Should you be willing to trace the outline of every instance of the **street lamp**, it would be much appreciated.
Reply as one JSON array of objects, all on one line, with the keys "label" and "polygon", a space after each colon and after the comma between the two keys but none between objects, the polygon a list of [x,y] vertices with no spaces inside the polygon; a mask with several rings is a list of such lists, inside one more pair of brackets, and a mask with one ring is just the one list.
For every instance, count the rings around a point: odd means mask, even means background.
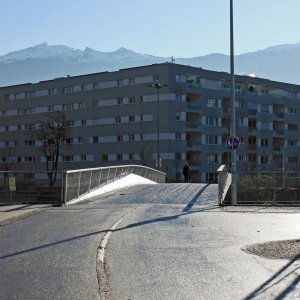
[{"label": "street lamp", "polygon": [[286,146],[285,144],[281,145],[283,146],[283,151],[282,149],[283,153],[283,156],[282,161],[283,159],[282,168],[282,179],[283,189],[285,186],[285,152]]},{"label": "street lamp", "polygon": [[[235,109],[235,86],[234,65],[234,50],[233,29],[233,0],[230,0],[230,62],[231,84],[231,103],[232,107],[231,122],[231,136],[234,137],[236,136],[236,130]],[[236,150],[232,150],[231,162],[232,178],[231,199],[231,204],[236,206],[237,202],[237,187],[236,160]]]},{"label": "street lamp", "polygon": [[160,89],[168,86],[167,84],[155,83],[154,83],[147,86],[157,89],[157,153],[156,166],[160,171],[161,167],[161,164],[160,149],[159,145],[160,141],[159,135],[160,133],[160,116],[159,112],[160,112],[159,102],[159,97]]}]

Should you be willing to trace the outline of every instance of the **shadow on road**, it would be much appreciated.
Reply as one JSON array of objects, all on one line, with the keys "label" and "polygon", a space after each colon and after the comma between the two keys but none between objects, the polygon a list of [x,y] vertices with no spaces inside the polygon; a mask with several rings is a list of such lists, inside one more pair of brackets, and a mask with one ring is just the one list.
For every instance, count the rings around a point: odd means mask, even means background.
[{"label": "shadow on road", "polygon": [[182,211],[182,212],[186,212],[190,210],[192,207],[202,194],[209,185],[210,184],[207,184],[200,189],[200,190],[192,199],[188,204]]},{"label": "shadow on road", "polygon": [[[296,261],[300,259],[300,254],[296,256],[291,260],[291,261],[284,266],[272,276],[246,297],[242,300],[249,300],[254,299],[259,296],[261,296],[273,287],[289,277],[290,276],[297,274],[296,272],[300,267],[296,265],[294,269],[293,266],[293,265]],[[272,299],[277,300],[285,299],[289,293],[290,293],[295,290],[296,286],[300,283],[300,275],[297,275],[295,279],[279,294]],[[288,273],[284,275],[282,274],[286,271],[288,271]],[[293,269],[289,271],[289,267]]]},{"label": "shadow on road", "polygon": [[188,214],[204,212],[215,210],[220,208],[216,205],[214,206],[206,207],[201,209],[195,210],[191,212],[186,212],[166,217],[162,217],[143,221],[135,223],[130,224],[124,227],[118,228],[113,230],[109,229],[98,231],[93,232],[82,235],[74,236],[74,237],[55,242],[39,246],[13,253],[1,256],[0,255],[0,260],[3,260],[12,257],[39,250],[45,248],[54,246],[75,240],[95,235],[102,233],[105,233],[109,231],[114,232],[120,231],[137,227],[151,224],[161,222],[165,222],[174,220],[182,216],[188,215]]}]

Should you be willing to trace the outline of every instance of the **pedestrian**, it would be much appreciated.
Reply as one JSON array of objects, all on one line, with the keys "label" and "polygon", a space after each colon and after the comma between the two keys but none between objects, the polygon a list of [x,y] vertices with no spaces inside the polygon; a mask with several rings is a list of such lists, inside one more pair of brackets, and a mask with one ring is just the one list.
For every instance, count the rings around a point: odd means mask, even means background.
[{"label": "pedestrian", "polygon": [[187,162],[182,169],[182,172],[184,177],[184,181],[187,183],[189,180],[189,167]]}]

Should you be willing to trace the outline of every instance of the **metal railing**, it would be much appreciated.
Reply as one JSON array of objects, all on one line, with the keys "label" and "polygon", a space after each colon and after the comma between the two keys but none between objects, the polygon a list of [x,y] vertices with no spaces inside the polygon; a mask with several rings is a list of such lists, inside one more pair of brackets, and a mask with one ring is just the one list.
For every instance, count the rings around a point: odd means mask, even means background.
[{"label": "metal railing", "polygon": [[76,201],[80,197],[98,189],[106,185],[124,177],[130,174],[134,174],[148,179],[154,182],[161,183],[165,183],[166,174],[157,170],[147,167],[139,165],[124,165],[122,166],[116,166],[86,169],[65,171],[63,173],[63,181],[62,204],[65,204]]},{"label": "metal railing", "polygon": [[237,203],[240,205],[270,205],[293,206],[300,206],[300,172],[288,172],[265,172],[261,173],[253,172],[239,172],[239,176],[237,186]]},{"label": "metal railing", "polygon": [[[253,172],[237,171],[237,205],[247,205],[270,206],[300,206],[300,172],[294,172],[290,171],[286,172]],[[218,170],[218,201],[219,205],[230,205],[230,198],[231,174],[226,169],[223,164]]]},{"label": "metal railing", "polygon": [[16,170],[12,171],[0,171],[0,204],[4,205],[21,204],[33,204],[37,203],[41,204],[50,204],[59,205],[61,201],[61,172],[57,172],[57,180],[54,185],[50,185],[48,176],[47,172],[43,171],[19,171]]}]

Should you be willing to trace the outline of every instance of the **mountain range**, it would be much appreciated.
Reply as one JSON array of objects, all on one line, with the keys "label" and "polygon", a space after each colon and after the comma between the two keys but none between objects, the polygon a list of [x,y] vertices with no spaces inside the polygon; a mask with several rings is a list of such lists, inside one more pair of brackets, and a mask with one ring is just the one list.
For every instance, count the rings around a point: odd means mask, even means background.
[{"label": "mountain range", "polygon": [[[88,47],[83,50],[74,49],[70,47],[62,45],[50,45],[43,43],[25,49],[9,53],[0,57],[0,86],[4,86],[31,82],[32,83],[59,77],[71,76],[108,71],[115,71],[120,69],[165,62],[171,62],[172,57],[160,57],[146,54],[142,54],[123,48],[124,47],[112,52],[103,52],[94,50]],[[247,53],[235,56],[235,73],[241,75],[254,75],[263,78],[278,81],[296,84],[300,84],[300,43],[274,46],[254,52]],[[215,53],[203,56],[188,58],[175,58],[175,63],[193,66],[211,70],[229,72],[230,59],[228,55]]]}]

